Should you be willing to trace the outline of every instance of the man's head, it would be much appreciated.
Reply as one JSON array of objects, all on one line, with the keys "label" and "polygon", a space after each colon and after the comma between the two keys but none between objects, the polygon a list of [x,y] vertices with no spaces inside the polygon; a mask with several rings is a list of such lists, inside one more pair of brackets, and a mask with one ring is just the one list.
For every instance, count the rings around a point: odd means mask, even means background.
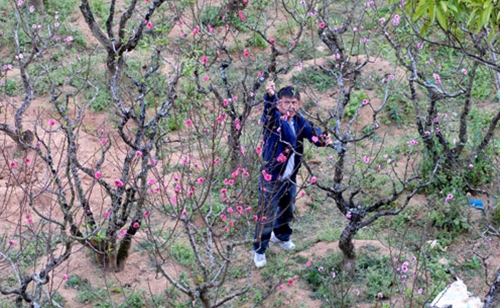
[{"label": "man's head", "polygon": [[300,95],[299,91],[295,88],[291,86],[287,86],[280,89],[277,95],[278,99],[277,107],[281,114],[285,115],[291,118],[296,114],[301,106]]}]

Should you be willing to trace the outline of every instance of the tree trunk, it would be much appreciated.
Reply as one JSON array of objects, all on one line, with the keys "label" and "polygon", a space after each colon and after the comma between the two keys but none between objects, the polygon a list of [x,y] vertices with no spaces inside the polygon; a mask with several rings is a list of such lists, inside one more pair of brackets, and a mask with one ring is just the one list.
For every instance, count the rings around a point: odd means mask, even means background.
[{"label": "tree trunk", "polygon": [[483,308],[493,308],[500,307],[500,299],[499,295],[500,291],[500,268],[497,273],[494,281],[491,286],[489,291],[485,299],[485,302]]},{"label": "tree trunk", "polygon": [[237,130],[233,121],[231,125],[229,140],[230,160],[230,164],[231,172],[235,170],[239,167],[241,166],[241,159],[242,153],[240,139],[240,132]]},{"label": "tree trunk", "polygon": [[339,243],[339,247],[343,254],[342,269],[348,273],[352,276],[355,272],[355,261],[356,257],[354,245],[352,241],[358,229],[355,224],[351,222],[345,228],[342,233],[340,237]]}]

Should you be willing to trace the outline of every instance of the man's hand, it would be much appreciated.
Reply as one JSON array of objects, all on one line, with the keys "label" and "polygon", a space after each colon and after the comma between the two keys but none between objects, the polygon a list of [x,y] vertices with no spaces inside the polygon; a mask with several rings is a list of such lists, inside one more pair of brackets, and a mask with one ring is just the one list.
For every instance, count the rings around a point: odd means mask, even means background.
[{"label": "man's hand", "polygon": [[266,85],[266,90],[269,96],[271,97],[275,95],[275,85],[274,81],[269,81]]},{"label": "man's hand", "polygon": [[324,142],[325,146],[330,146],[334,143],[333,142],[330,136],[326,134],[322,134],[321,136],[321,140]]}]

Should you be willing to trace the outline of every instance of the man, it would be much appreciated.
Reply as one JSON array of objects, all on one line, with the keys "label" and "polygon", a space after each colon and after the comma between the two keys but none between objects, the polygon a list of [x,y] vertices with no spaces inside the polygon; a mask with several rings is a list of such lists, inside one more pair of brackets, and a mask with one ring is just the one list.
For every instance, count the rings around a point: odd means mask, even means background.
[{"label": "man", "polygon": [[304,148],[303,142],[305,138],[317,146],[330,146],[332,142],[329,136],[312,127],[298,112],[301,106],[300,95],[297,89],[289,86],[283,88],[275,95],[275,85],[272,81],[267,83],[266,88],[267,92],[264,97],[264,110],[262,118],[263,126],[263,155],[264,165],[261,171],[262,175],[260,179],[259,198],[260,212],[256,223],[254,249],[254,262],[257,267],[263,267],[266,263],[265,253],[270,241],[279,244],[283,250],[295,250],[295,245],[290,239],[292,230],[289,224],[293,220],[294,202],[296,191],[296,176],[300,167]]}]

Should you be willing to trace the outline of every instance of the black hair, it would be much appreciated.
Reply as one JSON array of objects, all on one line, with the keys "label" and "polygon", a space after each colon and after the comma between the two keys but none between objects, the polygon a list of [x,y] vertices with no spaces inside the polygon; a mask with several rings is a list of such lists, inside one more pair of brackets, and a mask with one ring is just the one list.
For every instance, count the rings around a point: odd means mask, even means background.
[{"label": "black hair", "polygon": [[295,98],[300,101],[300,95],[299,91],[295,88],[291,86],[287,86],[280,89],[277,95],[278,99],[280,99],[284,97],[290,97]]}]

